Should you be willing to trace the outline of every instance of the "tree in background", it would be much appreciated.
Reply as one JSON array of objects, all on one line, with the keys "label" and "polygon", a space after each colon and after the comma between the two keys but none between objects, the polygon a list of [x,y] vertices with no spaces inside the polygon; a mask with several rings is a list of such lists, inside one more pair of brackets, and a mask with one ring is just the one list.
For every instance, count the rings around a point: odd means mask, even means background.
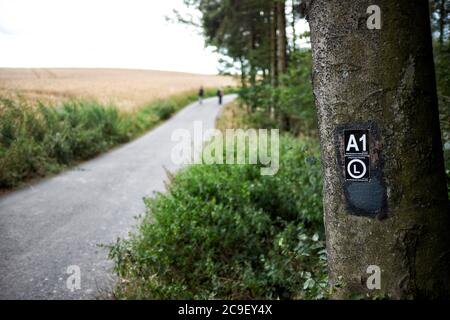
[{"label": "tree in background", "polygon": [[443,46],[445,41],[448,40],[449,28],[450,4],[450,0],[429,0],[430,6],[430,14],[432,30],[433,33],[437,33],[438,38],[438,42],[441,47]]},{"label": "tree in background", "polygon": [[[289,119],[294,108],[283,108],[286,103],[279,99],[280,91],[287,87],[289,82],[297,82],[293,79],[288,79],[287,75],[293,73],[288,70],[290,60],[298,60],[296,43],[298,36],[295,29],[295,24],[302,15],[301,0],[249,0],[245,1],[231,0],[220,1],[208,0],[186,0],[185,4],[189,7],[197,9],[201,14],[201,18],[194,24],[201,26],[206,44],[217,47],[217,51],[232,60],[226,63],[226,67],[238,66],[243,90],[241,95],[249,107],[249,112],[253,113],[262,111],[276,123],[286,130],[290,129]],[[303,82],[309,86],[309,77],[306,77]],[[182,22],[186,22],[183,18],[179,18]]]},{"label": "tree in background", "polygon": [[[283,88],[290,87],[289,82],[297,82],[284,75],[291,73],[287,70],[298,68],[301,63],[296,55],[298,48],[298,40],[301,36],[296,29],[296,22],[305,17],[306,0],[225,0],[221,1],[211,0],[183,0],[187,7],[195,9],[202,14],[196,22],[177,13],[178,21],[191,24],[202,29],[206,44],[216,47],[218,52],[227,58],[223,60],[222,73],[239,68],[241,83],[244,90],[242,96],[250,112],[263,111],[269,115],[285,130],[291,130],[290,118],[299,118],[292,107],[287,110],[278,98],[278,85]],[[437,69],[438,90],[439,94],[449,95],[450,82],[448,68],[450,58],[449,39],[449,30],[450,0],[429,0],[432,25],[432,34],[438,44],[435,49]],[[302,101],[298,101],[297,109],[303,108]],[[304,78],[303,82],[309,82],[309,78]],[[295,63],[289,64],[294,59]]]}]

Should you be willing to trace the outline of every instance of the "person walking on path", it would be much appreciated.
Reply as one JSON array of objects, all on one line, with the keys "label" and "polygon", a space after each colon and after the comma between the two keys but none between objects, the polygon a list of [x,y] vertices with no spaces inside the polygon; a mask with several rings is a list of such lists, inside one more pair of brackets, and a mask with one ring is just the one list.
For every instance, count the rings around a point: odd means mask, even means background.
[{"label": "person walking on path", "polygon": [[199,99],[199,103],[202,104],[203,102],[204,93],[204,89],[203,86],[201,86],[198,93]]},{"label": "person walking on path", "polygon": [[218,89],[217,92],[217,96],[219,101],[219,105],[222,105],[222,101],[223,93],[221,89]]}]

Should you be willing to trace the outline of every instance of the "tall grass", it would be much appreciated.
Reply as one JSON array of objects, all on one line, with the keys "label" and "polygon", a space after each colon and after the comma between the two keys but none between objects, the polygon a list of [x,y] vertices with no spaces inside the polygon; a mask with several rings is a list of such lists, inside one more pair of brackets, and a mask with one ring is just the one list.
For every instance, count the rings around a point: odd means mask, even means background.
[{"label": "tall grass", "polygon": [[[127,142],[155,126],[172,115],[186,105],[197,99],[196,92],[190,92],[167,99],[152,102],[133,112],[123,112],[113,105],[103,105],[93,101],[79,100],[65,101],[56,106],[40,104],[33,106],[23,100],[13,100],[0,97],[0,189],[15,187],[26,180],[56,172],[79,161],[88,159],[121,143]],[[213,95],[214,91],[206,91],[207,96]]]}]

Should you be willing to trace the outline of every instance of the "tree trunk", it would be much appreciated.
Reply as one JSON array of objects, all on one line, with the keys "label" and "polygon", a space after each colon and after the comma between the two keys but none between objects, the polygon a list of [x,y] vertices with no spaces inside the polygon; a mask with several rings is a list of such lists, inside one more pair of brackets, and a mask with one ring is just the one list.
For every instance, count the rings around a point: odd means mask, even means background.
[{"label": "tree trunk", "polygon": [[249,61],[250,65],[250,83],[251,87],[255,87],[256,83],[256,80],[257,70],[255,66],[256,48],[256,42],[255,33],[252,27],[250,38],[250,49],[251,47],[250,53],[250,57]]},{"label": "tree trunk", "polygon": [[297,39],[296,30],[296,26],[295,28],[296,20],[296,5],[295,0],[291,0],[291,16],[292,22],[291,20],[292,36],[292,52],[296,52],[296,37]]},{"label": "tree trunk", "polygon": [[276,0],[277,8],[277,31],[278,31],[277,35],[278,63],[278,73],[283,74],[286,70],[287,65],[286,54],[287,50],[286,23],[286,19],[285,0]]},{"label": "tree trunk", "polygon": [[278,62],[277,45],[277,10],[278,8],[275,2],[273,2],[271,16],[271,21],[270,25],[271,29],[270,31],[271,61],[271,68],[270,72],[271,76],[271,81],[273,87],[277,86],[278,82],[278,67],[277,60]]},{"label": "tree trunk", "polygon": [[246,79],[246,75],[244,59],[245,58],[239,57],[239,61],[241,70],[241,86],[244,88],[248,87],[247,86]]},{"label": "tree trunk", "polygon": [[[440,133],[430,27],[427,0],[418,0],[412,4],[410,0],[377,0],[377,4],[381,9],[381,29],[369,29],[366,22],[371,14],[366,13],[373,0],[310,0],[308,9],[313,55],[313,83],[319,123],[324,181],[324,212],[331,285],[336,287],[335,298],[346,298],[355,293],[372,296],[385,295],[394,299],[417,298],[441,298],[450,296],[450,216]],[[368,289],[367,280],[371,280],[371,264],[381,268],[381,289]],[[367,146],[359,148],[347,148],[347,137],[362,136],[360,141],[348,140],[356,145],[364,143],[363,134],[367,134]],[[347,156],[348,151],[367,151],[367,155]]]},{"label": "tree trunk", "polygon": [[[271,15],[270,26],[270,47],[271,61],[270,68],[271,84],[274,88],[278,86],[278,65],[277,60],[278,62],[277,41],[277,19],[278,13],[277,15],[278,7],[275,1],[272,1]],[[275,99],[272,95],[271,102],[269,106],[269,114],[271,118],[275,118],[275,113],[276,103]]]}]

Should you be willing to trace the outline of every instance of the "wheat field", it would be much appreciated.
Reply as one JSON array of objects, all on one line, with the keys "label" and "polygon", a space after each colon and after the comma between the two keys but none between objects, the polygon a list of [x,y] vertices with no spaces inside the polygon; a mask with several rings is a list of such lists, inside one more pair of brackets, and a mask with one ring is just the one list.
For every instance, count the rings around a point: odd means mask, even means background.
[{"label": "wheat field", "polygon": [[45,103],[54,103],[63,99],[76,98],[93,99],[101,103],[113,103],[122,109],[128,110],[136,108],[154,100],[189,91],[196,90],[201,86],[208,88],[215,88],[233,86],[237,83],[232,77],[209,75],[202,75],[186,73],[146,70],[107,69],[15,69],[0,68],[0,96],[11,98],[21,97],[32,102],[41,101]]}]

